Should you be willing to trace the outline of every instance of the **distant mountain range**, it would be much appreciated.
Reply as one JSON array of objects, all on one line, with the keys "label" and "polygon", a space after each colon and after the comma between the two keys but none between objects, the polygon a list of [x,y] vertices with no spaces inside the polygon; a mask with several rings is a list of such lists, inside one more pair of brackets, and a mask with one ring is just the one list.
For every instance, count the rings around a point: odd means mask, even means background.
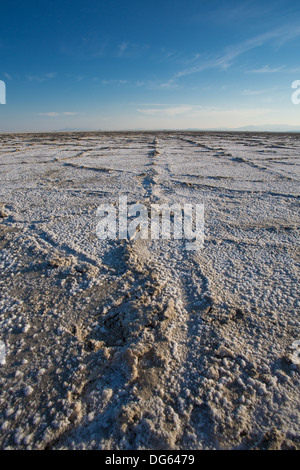
[{"label": "distant mountain range", "polygon": [[[179,129],[153,129],[153,131],[211,131],[218,132],[216,131],[237,132],[296,132],[296,133],[300,132],[300,126],[293,126],[281,124],[279,125],[269,125],[260,125],[259,126],[253,125],[245,126],[237,128],[209,128],[203,129],[199,128]],[[63,128],[52,132],[101,132],[101,130],[96,131],[95,129],[73,128]],[[150,132],[151,130],[144,129],[138,128],[140,129],[132,129],[133,132],[141,131],[140,132],[146,131]],[[127,130],[130,132],[130,129]]]},{"label": "distant mountain range", "polygon": [[53,131],[54,132],[91,132],[91,130],[90,129],[80,128],[65,128],[61,129]]},{"label": "distant mountain range", "polygon": [[254,125],[245,126],[237,128],[220,128],[198,129],[186,129],[189,131],[200,131],[202,130],[207,131],[221,131],[244,132],[297,132],[295,133],[300,132],[300,124],[299,126],[281,125],[269,125],[265,124],[267,125],[262,125],[258,126]]},{"label": "distant mountain range", "polygon": [[261,131],[266,132],[270,131],[271,132],[300,132],[300,124],[299,126],[281,125],[263,125],[259,126],[251,125],[253,126],[249,126],[241,127],[234,130],[243,131],[252,131],[257,132]]}]

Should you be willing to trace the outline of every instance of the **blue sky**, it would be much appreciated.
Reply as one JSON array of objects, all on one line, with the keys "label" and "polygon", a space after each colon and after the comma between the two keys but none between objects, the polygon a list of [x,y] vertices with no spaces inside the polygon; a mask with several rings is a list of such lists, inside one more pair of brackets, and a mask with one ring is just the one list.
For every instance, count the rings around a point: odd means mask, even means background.
[{"label": "blue sky", "polygon": [[300,1],[292,1],[150,0],[152,2],[111,0],[22,0],[11,0],[1,5],[0,53],[0,79],[6,83],[6,105],[0,105],[0,132],[15,132],[47,131],[68,129],[105,130],[144,129],[235,128],[249,125],[282,124],[300,127],[300,107],[292,103],[292,82],[300,79]]}]

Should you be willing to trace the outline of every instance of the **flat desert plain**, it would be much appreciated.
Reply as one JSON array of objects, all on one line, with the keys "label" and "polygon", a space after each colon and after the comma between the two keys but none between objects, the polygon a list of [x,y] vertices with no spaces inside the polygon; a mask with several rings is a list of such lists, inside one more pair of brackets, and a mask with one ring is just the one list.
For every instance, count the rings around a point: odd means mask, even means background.
[{"label": "flat desert plain", "polygon": [[[0,138],[0,266],[1,272],[0,327],[1,353],[0,378],[0,445],[2,449],[187,449],[300,449],[299,372],[300,341],[298,284],[299,280],[299,212],[300,136],[296,134],[181,132],[101,132],[97,133],[2,134]],[[125,195],[130,205],[139,203],[149,207],[153,204],[204,204],[205,233],[203,246],[196,250],[187,250],[185,239],[99,238],[96,232],[99,221],[97,209],[101,204],[114,205]]]}]

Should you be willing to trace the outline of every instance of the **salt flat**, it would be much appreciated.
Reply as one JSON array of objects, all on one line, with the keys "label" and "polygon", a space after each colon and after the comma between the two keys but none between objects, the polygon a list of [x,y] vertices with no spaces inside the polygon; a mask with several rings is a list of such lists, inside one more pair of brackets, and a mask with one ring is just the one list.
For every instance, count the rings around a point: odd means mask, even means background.
[{"label": "salt flat", "polygon": [[[300,340],[298,284],[299,280],[299,213],[300,137],[296,134],[260,134],[176,132],[125,132],[121,133],[3,134],[0,139],[0,245],[1,289],[0,312],[0,338],[6,349],[6,363],[0,366],[0,446],[5,449],[299,449],[299,365],[296,341]],[[115,204],[120,196],[126,196],[130,204],[205,204],[205,245],[199,251],[186,251],[184,240],[101,240],[96,236],[97,210],[100,204]]]}]

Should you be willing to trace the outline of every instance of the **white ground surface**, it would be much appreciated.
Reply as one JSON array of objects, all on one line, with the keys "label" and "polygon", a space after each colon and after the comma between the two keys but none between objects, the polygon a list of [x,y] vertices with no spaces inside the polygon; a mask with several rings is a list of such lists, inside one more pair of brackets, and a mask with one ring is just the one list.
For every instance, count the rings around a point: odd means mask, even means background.
[{"label": "white ground surface", "polygon": [[[6,363],[0,366],[0,444],[3,449],[299,449],[299,366],[295,362],[294,341],[300,340],[298,284],[299,280],[299,219],[300,137],[296,135],[209,133],[101,133],[26,135],[2,135],[0,139],[0,270],[0,339],[6,347]],[[96,208],[103,203],[113,203],[126,194],[129,203],[205,203],[205,243],[201,251],[186,251],[184,242],[171,240],[101,241],[96,237]]]}]

